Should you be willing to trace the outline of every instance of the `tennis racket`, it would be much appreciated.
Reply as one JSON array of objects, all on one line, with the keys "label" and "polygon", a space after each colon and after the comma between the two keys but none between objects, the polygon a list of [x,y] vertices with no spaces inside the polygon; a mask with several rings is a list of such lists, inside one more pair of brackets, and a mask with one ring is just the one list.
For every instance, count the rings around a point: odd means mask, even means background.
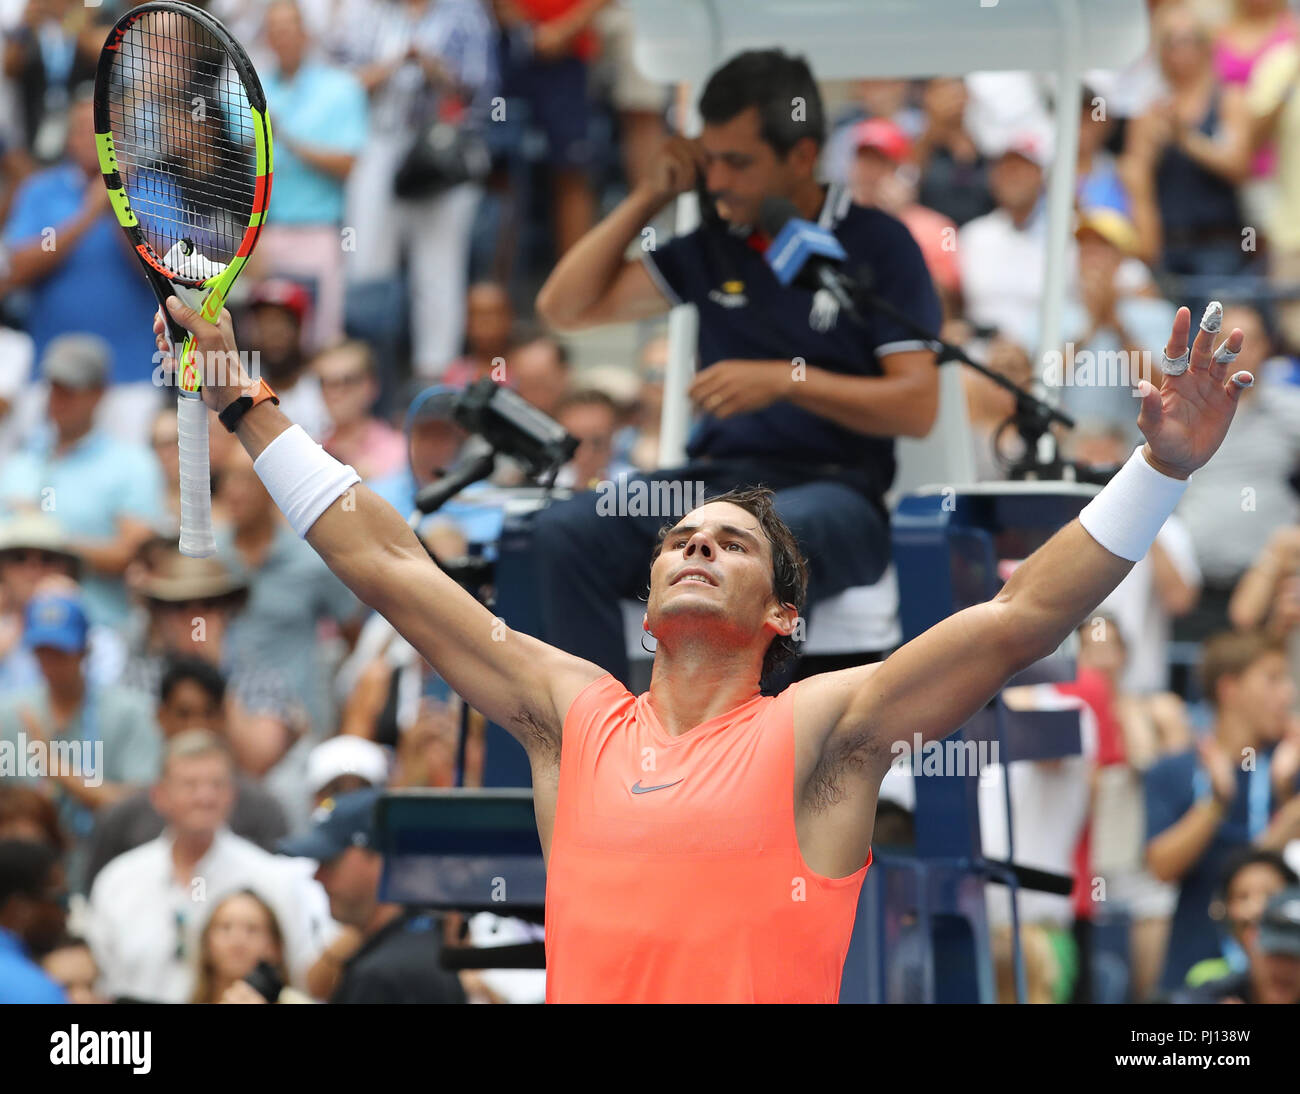
[{"label": "tennis racket", "polygon": [[179,550],[192,558],[213,555],[207,416],[200,394],[205,363],[194,359],[193,338],[167,313],[165,298],[175,294],[210,323],[217,323],[229,290],[256,245],[268,206],[272,175],[272,140],[263,89],[247,54],[219,21],[193,5],[166,0],[133,7],[111,29],[100,56],[95,80],[94,113],[99,162],[115,215],[134,248],[162,309],[177,370],[181,509]]}]

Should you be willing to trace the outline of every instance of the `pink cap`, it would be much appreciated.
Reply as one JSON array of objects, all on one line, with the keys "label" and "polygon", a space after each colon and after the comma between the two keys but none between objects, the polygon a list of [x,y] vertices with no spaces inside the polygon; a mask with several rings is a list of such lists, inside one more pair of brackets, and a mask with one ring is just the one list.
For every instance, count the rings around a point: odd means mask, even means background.
[{"label": "pink cap", "polygon": [[853,130],[854,149],[871,148],[880,152],[895,163],[903,162],[911,151],[911,142],[903,130],[894,122],[886,118],[871,118],[858,123]]}]

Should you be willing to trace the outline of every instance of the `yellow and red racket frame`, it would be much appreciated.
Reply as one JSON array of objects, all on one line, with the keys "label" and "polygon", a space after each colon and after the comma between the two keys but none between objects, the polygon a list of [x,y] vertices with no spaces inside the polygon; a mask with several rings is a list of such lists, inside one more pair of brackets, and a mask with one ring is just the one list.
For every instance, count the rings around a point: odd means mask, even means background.
[{"label": "yellow and red racket frame", "polygon": [[[111,29],[100,56],[95,83],[94,120],[99,164],[116,218],[136,251],[165,316],[173,347],[179,344],[177,381],[182,392],[193,395],[201,389],[202,371],[193,361],[193,337],[166,312],[165,299],[180,287],[201,296],[200,315],[214,325],[219,319],[228,291],[250,256],[264,224],[269,203],[273,170],[272,136],[263,88],[252,64],[242,47],[220,22],[200,8],[173,0],[156,0],[128,10]],[[144,236],[121,179],[111,127],[110,82],[115,60],[127,30],[141,19],[155,13],[171,13],[191,19],[213,35],[225,49],[248,99],[255,145],[255,190],[249,219],[236,254],[219,275],[196,280],[169,268]]]}]

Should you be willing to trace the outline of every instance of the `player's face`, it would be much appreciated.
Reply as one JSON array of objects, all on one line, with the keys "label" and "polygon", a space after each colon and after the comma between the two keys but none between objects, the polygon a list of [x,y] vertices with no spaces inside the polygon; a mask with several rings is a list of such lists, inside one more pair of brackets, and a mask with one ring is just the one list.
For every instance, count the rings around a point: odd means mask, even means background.
[{"label": "player's face", "polygon": [[677,523],[663,540],[662,549],[652,565],[647,617],[650,630],[662,640],[683,620],[694,626],[705,620],[724,642],[740,644],[754,640],[759,633],[792,628],[794,609],[777,606],[773,588],[772,548],[757,518],[741,507],[724,501],[700,506]]},{"label": "player's face", "polygon": [[[769,197],[792,198],[799,185],[811,177],[811,166],[815,159],[815,146],[811,141],[802,143],[782,159],[761,136],[761,125],[758,107],[750,107],[725,123],[703,126],[700,139],[705,153],[705,185],[723,218],[734,225],[752,225],[757,223],[762,200]],[[807,153],[812,148],[811,162]]]}]

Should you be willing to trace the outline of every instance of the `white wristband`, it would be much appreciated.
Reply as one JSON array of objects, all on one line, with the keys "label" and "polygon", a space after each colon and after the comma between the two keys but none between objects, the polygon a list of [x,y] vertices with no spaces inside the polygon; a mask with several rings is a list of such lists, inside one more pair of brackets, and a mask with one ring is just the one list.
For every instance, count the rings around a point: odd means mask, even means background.
[{"label": "white wristband", "polygon": [[324,451],[300,426],[295,424],[275,438],[254,462],[254,468],[273,499],[300,538],[304,538],[311,527],[334,501],[361,479],[351,466],[344,465]]},{"label": "white wristband", "polygon": [[1110,481],[1081,511],[1078,518],[1081,524],[1098,543],[1112,553],[1134,562],[1140,561],[1146,554],[1161,528],[1171,514],[1187,488],[1188,482],[1165,475],[1149,465],[1140,446]]}]

